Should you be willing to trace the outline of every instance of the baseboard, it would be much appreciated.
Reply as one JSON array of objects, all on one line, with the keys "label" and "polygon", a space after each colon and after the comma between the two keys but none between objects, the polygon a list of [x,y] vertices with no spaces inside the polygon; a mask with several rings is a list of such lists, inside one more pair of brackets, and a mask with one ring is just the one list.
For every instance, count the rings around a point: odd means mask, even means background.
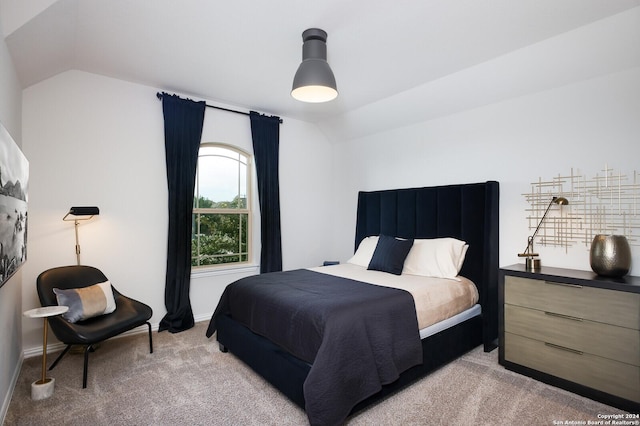
[{"label": "baseboard", "polygon": [[[146,325],[144,325],[128,331],[112,338],[115,339],[131,335],[145,333],[148,331]],[[29,358],[42,355],[42,346],[39,346],[23,351],[23,359]],[[47,345],[47,354],[63,350],[66,346],[65,344],[58,342]],[[195,322],[209,321],[213,313],[207,313],[194,318]],[[159,323],[151,323],[152,331],[157,331],[159,328]]]},{"label": "baseboard", "polygon": [[194,318],[194,322],[198,323],[199,322],[208,321],[206,322],[210,321],[211,318],[213,314],[213,312],[211,312],[209,313],[203,314],[198,316]]},{"label": "baseboard", "polygon": [[0,411],[0,424],[4,425],[6,416],[19,376],[25,356],[21,355],[18,363],[16,363],[16,367],[14,370],[13,375],[9,389],[8,389]]},{"label": "baseboard", "polygon": [[[147,333],[148,329],[146,324],[123,333],[110,339],[116,339],[127,336],[136,334]],[[42,355],[42,346],[31,348],[23,351],[23,355],[24,359]],[[65,344],[60,342],[49,344],[47,346],[47,354],[52,353],[63,350],[66,346]],[[159,327],[159,323],[151,324],[153,331],[157,331]]]}]

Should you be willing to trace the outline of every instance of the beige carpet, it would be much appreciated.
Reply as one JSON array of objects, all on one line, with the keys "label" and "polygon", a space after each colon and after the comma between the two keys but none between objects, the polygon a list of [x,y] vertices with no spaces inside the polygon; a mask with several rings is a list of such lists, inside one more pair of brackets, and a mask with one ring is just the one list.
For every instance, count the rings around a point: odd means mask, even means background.
[{"label": "beige carpet", "polygon": [[[88,387],[82,390],[82,354],[68,354],[49,375],[57,380],[55,393],[49,400],[31,401],[29,385],[40,377],[41,357],[25,359],[5,421],[6,425],[307,425],[306,414],[230,354],[219,353],[217,342],[205,338],[206,323],[198,323],[193,329],[179,334],[154,333],[154,354],[149,354],[146,333],[108,341],[90,356]],[[497,362],[498,350],[487,354],[478,348],[390,398],[348,419],[347,425],[550,425],[555,422],[598,420],[598,414],[615,414],[621,411],[505,370]],[[50,354],[48,359],[51,363],[56,357]]]}]

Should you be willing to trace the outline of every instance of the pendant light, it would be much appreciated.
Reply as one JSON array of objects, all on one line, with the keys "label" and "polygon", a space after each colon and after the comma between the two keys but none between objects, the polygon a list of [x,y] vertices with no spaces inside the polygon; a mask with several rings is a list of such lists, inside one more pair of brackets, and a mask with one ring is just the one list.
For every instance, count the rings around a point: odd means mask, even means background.
[{"label": "pendant light", "polygon": [[291,95],[296,99],[304,102],[315,103],[320,103],[330,101],[336,98],[338,94],[336,82],[334,75],[327,61],[327,49],[326,45],[327,33],[323,30],[316,28],[311,28],[306,30],[302,33],[303,43],[303,60],[298,69],[294,77]]}]

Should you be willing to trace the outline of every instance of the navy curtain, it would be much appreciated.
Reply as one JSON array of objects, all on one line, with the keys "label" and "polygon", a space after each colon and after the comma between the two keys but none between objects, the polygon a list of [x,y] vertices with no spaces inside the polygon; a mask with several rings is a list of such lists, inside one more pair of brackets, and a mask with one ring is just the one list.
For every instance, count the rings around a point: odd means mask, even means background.
[{"label": "navy curtain", "polygon": [[194,319],[189,297],[191,266],[191,248],[192,214],[196,167],[201,139],[206,103],[196,102],[163,93],[162,98],[164,122],[169,214],[165,292],[165,305],[168,312],[160,322],[159,331],[167,330],[172,333],[183,331],[193,327]]},{"label": "navy curtain", "polygon": [[261,246],[260,273],[282,271],[281,225],[280,218],[279,183],[279,128],[280,118],[273,116],[269,117],[251,111],[250,116],[253,145],[257,176],[258,190],[261,219]]}]

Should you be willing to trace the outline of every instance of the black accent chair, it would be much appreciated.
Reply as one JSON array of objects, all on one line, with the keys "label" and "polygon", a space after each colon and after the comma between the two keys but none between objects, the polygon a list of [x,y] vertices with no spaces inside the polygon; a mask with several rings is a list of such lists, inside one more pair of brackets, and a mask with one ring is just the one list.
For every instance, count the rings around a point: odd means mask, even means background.
[{"label": "black accent chair", "polygon": [[[80,345],[84,347],[83,389],[87,386],[88,357],[90,352],[95,351],[93,345],[145,324],[148,325],[150,353],[153,353],[153,346],[150,319],[152,315],[152,309],[147,305],[123,295],[112,286],[116,307],[114,312],[74,323],[69,322],[61,316],[56,316],[49,318],[49,324],[55,336],[67,346],[53,363],[48,370],[52,370],[73,345]],[[107,281],[107,277],[97,268],[77,265],[52,268],[43,272],[37,277],[37,291],[42,306],[50,306],[58,304],[53,288],[64,289],[81,288]]]}]

